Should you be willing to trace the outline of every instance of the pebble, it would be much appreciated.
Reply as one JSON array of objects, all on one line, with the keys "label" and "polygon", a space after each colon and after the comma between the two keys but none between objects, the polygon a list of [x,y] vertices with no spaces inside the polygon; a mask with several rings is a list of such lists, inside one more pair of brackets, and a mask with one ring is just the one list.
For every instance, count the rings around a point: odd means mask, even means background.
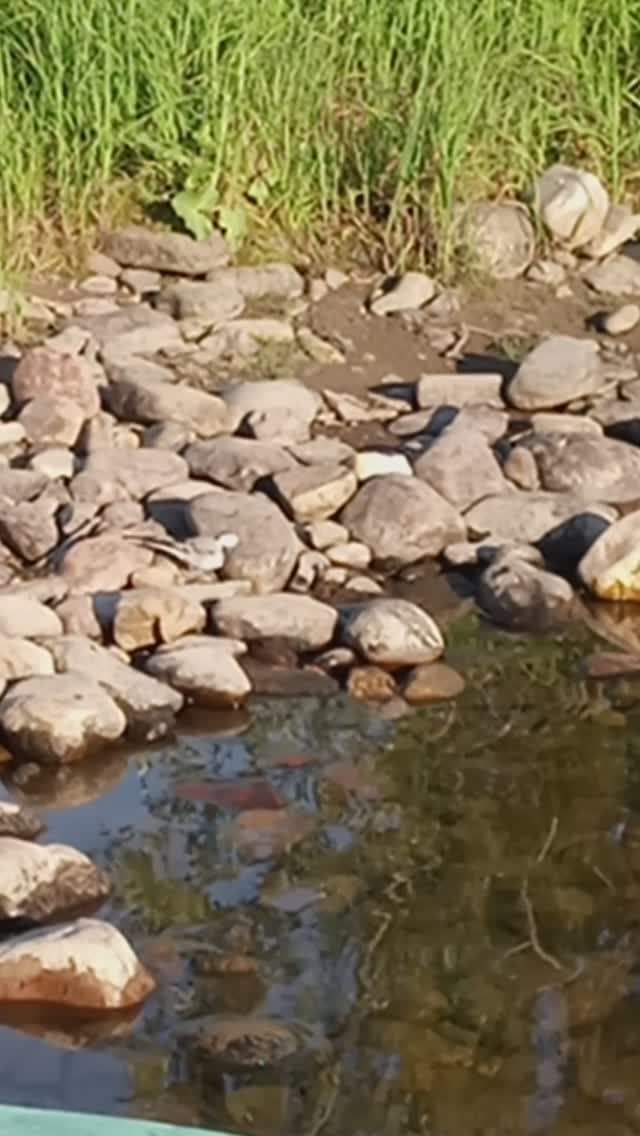
[{"label": "pebble", "polygon": [[626,304],[607,314],[602,321],[602,330],[608,334],[614,336],[625,334],[632,330],[637,325],[640,320],[640,306],[636,304]]}]

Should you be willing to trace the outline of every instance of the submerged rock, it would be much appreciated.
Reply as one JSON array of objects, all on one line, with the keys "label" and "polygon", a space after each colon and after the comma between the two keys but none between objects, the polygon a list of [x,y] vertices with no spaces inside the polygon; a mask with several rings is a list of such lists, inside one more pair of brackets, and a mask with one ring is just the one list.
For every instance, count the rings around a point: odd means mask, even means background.
[{"label": "submerged rock", "polygon": [[0,837],[0,919],[9,920],[21,918],[40,921],[66,915],[105,899],[109,894],[111,885],[108,876],[94,865],[87,856],[73,848],[56,844],[41,846],[8,836]]},{"label": "submerged rock", "polygon": [[455,698],[459,696],[465,690],[465,679],[456,671],[444,663],[437,662],[429,664],[417,666],[408,674],[402,693],[407,702],[414,705]]},{"label": "submerged rock", "polygon": [[500,558],[487,568],[479,581],[477,595],[479,604],[494,621],[509,627],[534,630],[547,628],[567,618],[572,612],[574,600],[572,589],[566,581],[529,563],[510,557]]}]

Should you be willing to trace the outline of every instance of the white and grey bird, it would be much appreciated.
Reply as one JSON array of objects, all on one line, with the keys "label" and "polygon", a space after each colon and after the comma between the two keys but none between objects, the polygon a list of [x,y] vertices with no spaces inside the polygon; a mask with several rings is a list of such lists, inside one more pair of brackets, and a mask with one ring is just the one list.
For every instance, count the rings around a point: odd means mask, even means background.
[{"label": "white and grey bird", "polygon": [[216,537],[201,536],[179,541],[133,533],[127,534],[128,539],[144,547],[162,554],[172,559],[182,566],[204,574],[215,573],[223,567],[228,553],[237,547],[239,539],[235,533],[225,532]]}]

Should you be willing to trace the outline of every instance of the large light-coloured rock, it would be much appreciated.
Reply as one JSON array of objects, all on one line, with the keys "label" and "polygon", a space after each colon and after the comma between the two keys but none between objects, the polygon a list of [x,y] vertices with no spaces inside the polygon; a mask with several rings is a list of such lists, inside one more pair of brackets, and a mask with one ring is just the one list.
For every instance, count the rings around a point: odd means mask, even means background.
[{"label": "large light-coloured rock", "polygon": [[539,410],[561,406],[577,398],[593,395],[605,384],[605,374],[601,361],[597,342],[557,334],[542,342],[527,355],[520,365],[517,373],[508,388],[508,399],[516,408],[524,410]]},{"label": "large light-coloured rock", "polygon": [[531,263],[535,250],[535,234],[527,210],[516,202],[481,202],[463,210],[461,215],[460,232],[463,249],[479,267],[496,279],[514,279],[523,274]]},{"label": "large light-coloured rock", "polygon": [[214,283],[182,281],[169,286],[156,298],[155,305],[156,309],[166,313],[178,320],[201,320],[205,326],[214,327],[224,324],[241,314],[245,305],[244,297],[230,285]]},{"label": "large light-coloured rock", "polygon": [[276,411],[283,411],[293,416],[305,428],[309,427],[322,407],[322,401],[319,395],[295,379],[275,379],[271,381],[249,381],[238,383],[227,388],[221,393],[229,411],[229,428],[232,432],[238,429],[242,422],[252,414]]},{"label": "large light-coloured rock", "polygon": [[208,637],[203,637],[198,641],[194,635],[186,640],[158,650],[145,663],[146,671],[169,684],[192,703],[211,708],[237,707],[245,701],[251,692],[251,682],[236,659],[236,650],[227,640]]},{"label": "large light-coloured rock", "polygon": [[130,1009],[142,1003],[155,987],[154,980],[142,965],[121,933],[107,923],[91,919],[79,919],[71,923],[19,936],[0,946],[0,1002],[46,1004],[90,1011],[109,1011]]},{"label": "large light-coloured rock", "polygon": [[584,274],[584,278],[587,283],[595,292],[612,296],[640,296],[640,260],[624,254],[620,254],[592,267]]},{"label": "large light-coloured rock", "polygon": [[166,450],[152,449],[136,449],[106,448],[93,450],[87,457],[84,467],[84,473],[97,479],[103,479],[126,490],[128,494],[135,499],[141,499],[154,491],[185,479],[188,475],[188,467],[186,461],[178,455]]},{"label": "large light-coloured rock", "polygon": [[258,480],[297,467],[294,458],[280,446],[240,437],[223,437],[213,441],[197,442],[188,447],[184,455],[193,478],[206,478],[228,489],[250,492]]},{"label": "large light-coloured rock", "polygon": [[153,552],[126,539],[116,533],[105,533],[98,536],[78,541],[65,551],[59,570],[71,591],[82,594],[116,591],[126,586],[134,573],[150,565],[153,559]]},{"label": "large light-coloured rock", "polygon": [[368,662],[390,668],[410,666],[431,662],[440,657],[444,650],[444,640],[436,623],[429,614],[414,604],[402,599],[380,598],[344,610],[341,614],[341,636],[344,644],[357,650]]},{"label": "large light-coloured rock", "polygon": [[278,261],[255,266],[235,266],[213,271],[208,278],[210,282],[235,289],[247,300],[259,300],[268,297],[288,300],[300,298],[304,290],[304,278],[290,265]]},{"label": "large light-coloured rock", "polygon": [[188,633],[202,631],[206,622],[206,613],[202,606],[184,596],[178,588],[169,589],[145,588],[122,593],[118,599],[113,621],[113,637],[116,644],[129,652],[160,643],[168,643]]},{"label": "large light-coloured rock", "polygon": [[631,331],[640,321],[640,305],[633,303],[623,305],[615,310],[606,314],[602,321],[602,330],[612,336],[617,336],[625,334]]},{"label": "large light-coloured rock", "polygon": [[613,504],[640,500],[640,451],[624,442],[609,438],[589,435],[549,435],[533,437],[529,443],[537,462],[541,484],[545,490],[573,493],[589,503],[602,502]]},{"label": "large light-coloured rock", "polygon": [[10,749],[20,758],[45,764],[74,762],[88,756],[122,737],[126,727],[125,716],[115,703],[97,683],[80,673],[23,679],[7,691],[0,702],[0,722]]},{"label": "large light-coloured rock", "polygon": [[398,312],[416,310],[433,299],[436,291],[436,285],[432,278],[421,272],[410,271],[391,281],[388,286],[374,294],[370,304],[370,309],[373,314],[381,316]]},{"label": "large light-coloured rock", "polygon": [[504,383],[503,377],[498,373],[477,373],[464,372],[457,374],[442,373],[438,374],[423,374],[416,385],[416,395],[417,405],[421,408],[434,408],[444,405],[455,407],[462,407],[471,404],[482,404],[499,409],[503,408],[502,390]]},{"label": "large light-coloured rock", "polygon": [[415,475],[426,482],[454,507],[463,512],[481,498],[502,492],[507,488],[504,475],[490,447],[483,436],[471,429],[461,430],[445,431],[414,464]]},{"label": "large light-coloured rock", "polygon": [[[470,535],[479,539],[490,537],[499,542],[512,542],[531,544],[537,542],[558,525],[584,512],[586,503],[575,494],[542,492],[536,494],[513,491],[484,499],[472,507],[464,516]],[[590,510],[610,520],[616,516],[614,511],[599,505]]]},{"label": "large light-coloured rock", "polygon": [[31,564],[52,552],[59,542],[60,536],[55,517],[56,505],[54,500],[48,500],[43,497],[34,501],[27,501],[16,504],[0,502],[0,539],[24,560]]},{"label": "large light-coloured rock", "polygon": [[175,350],[184,346],[177,323],[170,316],[154,310],[147,304],[130,304],[116,312],[97,316],[85,316],[76,320],[98,344],[105,365],[140,354],[153,355],[160,351]]},{"label": "large light-coloured rock", "polygon": [[542,221],[553,237],[571,249],[583,247],[599,235],[605,223],[609,209],[609,199],[606,190],[594,175],[586,171],[558,164],[546,169],[535,185],[535,203]]},{"label": "large light-coloured rock", "polygon": [[41,602],[26,595],[12,593],[0,595],[0,635],[19,638],[37,638],[54,636],[61,633],[62,629],[61,621],[54,611]]},{"label": "large light-coloured rock", "polygon": [[27,442],[34,447],[57,446],[72,446],[76,443],[85,419],[85,413],[80,405],[69,398],[58,395],[41,395],[27,402],[19,416],[18,423],[22,428]]},{"label": "large light-coloured rock", "polygon": [[355,474],[342,465],[313,465],[285,471],[274,476],[272,482],[277,497],[286,512],[297,522],[302,523],[327,519],[334,515],[355,494],[358,484]]},{"label": "large light-coloured rock", "polygon": [[21,840],[33,840],[40,835],[44,828],[44,824],[39,816],[26,807],[11,801],[0,801],[0,837],[11,837]]},{"label": "large light-coloured rock", "polygon": [[197,497],[188,504],[186,516],[192,532],[196,535],[216,537],[231,532],[239,538],[237,547],[227,556],[222,573],[229,580],[249,580],[257,593],[276,592],[286,585],[293,571],[301,546],[293,528],[276,505],[262,494],[248,495],[222,490]]},{"label": "large light-coloured rock", "polygon": [[535,565],[508,555],[499,558],[485,570],[479,582],[477,596],[480,605],[492,619],[501,624],[514,628],[543,629],[569,616],[573,609],[573,593],[570,585],[562,578],[545,571]]},{"label": "large light-coloured rock", "polygon": [[228,263],[230,258],[229,246],[220,234],[214,234],[206,240],[196,240],[185,234],[168,231],[155,231],[142,226],[132,225],[112,232],[104,241],[104,253],[123,267],[148,269],[185,276],[200,276]]},{"label": "large light-coloured rock", "polygon": [[53,674],[54,668],[52,656],[48,650],[23,638],[0,635],[0,682],[4,683],[18,679]]},{"label": "large light-coloured rock", "polygon": [[578,569],[579,577],[590,592],[602,600],[640,602],[640,510],[636,510],[610,525],[591,546],[580,562]]},{"label": "large light-coloured rock", "polygon": [[0,836],[0,920],[23,918],[40,921],[67,915],[106,898],[111,890],[108,876],[94,865],[87,856],[73,848],[58,844],[41,846],[8,836]]},{"label": "large light-coloured rock", "polygon": [[124,421],[150,424],[169,421],[184,424],[201,437],[212,437],[225,432],[227,428],[227,409],[222,400],[214,395],[182,385],[177,385],[138,378],[134,380],[126,379],[111,383],[108,389],[108,399],[111,411]]},{"label": "large light-coloured rock", "polygon": [[29,349],[22,357],[11,379],[11,388],[14,401],[22,403],[41,397],[67,399],[81,409],[85,418],[89,418],[98,412],[100,408],[98,389],[89,363],[83,356],[63,354],[43,347]]},{"label": "large light-coloured rock", "polygon": [[592,416],[542,411],[532,415],[530,421],[531,429],[538,434],[550,434],[554,433],[565,434],[591,434],[601,436],[603,432],[601,425]]},{"label": "large light-coloured rock", "polygon": [[249,640],[275,638],[288,641],[297,649],[303,651],[323,648],[331,641],[336,626],[337,616],[335,609],[307,596],[283,593],[260,597],[239,597],[223,600],[215,606],[213,615],[217,629],[224,635],[234,638]]},{"label": "large light-coloured rock", "polygon": [[640,226],[640,215],[634,214],[628,206],[614,204],[609,207],[601,232],[585,245],[583,250],[586,255],[595,259],[600,259],[609,255],[619,247],[632,239]]},{"label": "large light-coloured rock", "polygon": [[342,512],[340,519],[353,537],[371,548],[375,561],[409,564],[424,557],[438,555],[446,545],[464,539],[466,532],[464,521],[456,510],[427,484],[416,478],[394,475],[381,478],[374,478],[364,484]]},{"label": "large light-coloured rock", "polygon": [[164,683],[142,673],[118,659],[113,652],[78,635],[63,635],[53,641],[50,646],[57,670],[61,673],[74,672],[88,675],[104,689],[125,714],[130,732],[149,740],[160,737],[172,727],[175,715],[182,709],[183,700],[180,694]]}]

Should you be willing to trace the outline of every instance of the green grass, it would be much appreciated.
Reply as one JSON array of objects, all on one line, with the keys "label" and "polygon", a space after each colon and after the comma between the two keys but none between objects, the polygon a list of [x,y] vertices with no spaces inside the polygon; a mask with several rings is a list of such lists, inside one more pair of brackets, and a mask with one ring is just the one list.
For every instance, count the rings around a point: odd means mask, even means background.
[{"label": "green grass", "polygon": [[260,183],[259,203],[251,212],[251,239],[284,234],[301,248],[333,251],[345,240],[385,250],[391,263],[436,254],[442,264],[449,256],[448,222],[457,199],[522,191],[536,171],[553,159],[578,160],[604,177],[615,194],[633,193],[639,170],[640,0],[4,0],[0,9],[0,254],[4,266],[24,269],[70,251],[91,231],[166,201],[189,180],[213,182],[221,203],[237,205]]}]

